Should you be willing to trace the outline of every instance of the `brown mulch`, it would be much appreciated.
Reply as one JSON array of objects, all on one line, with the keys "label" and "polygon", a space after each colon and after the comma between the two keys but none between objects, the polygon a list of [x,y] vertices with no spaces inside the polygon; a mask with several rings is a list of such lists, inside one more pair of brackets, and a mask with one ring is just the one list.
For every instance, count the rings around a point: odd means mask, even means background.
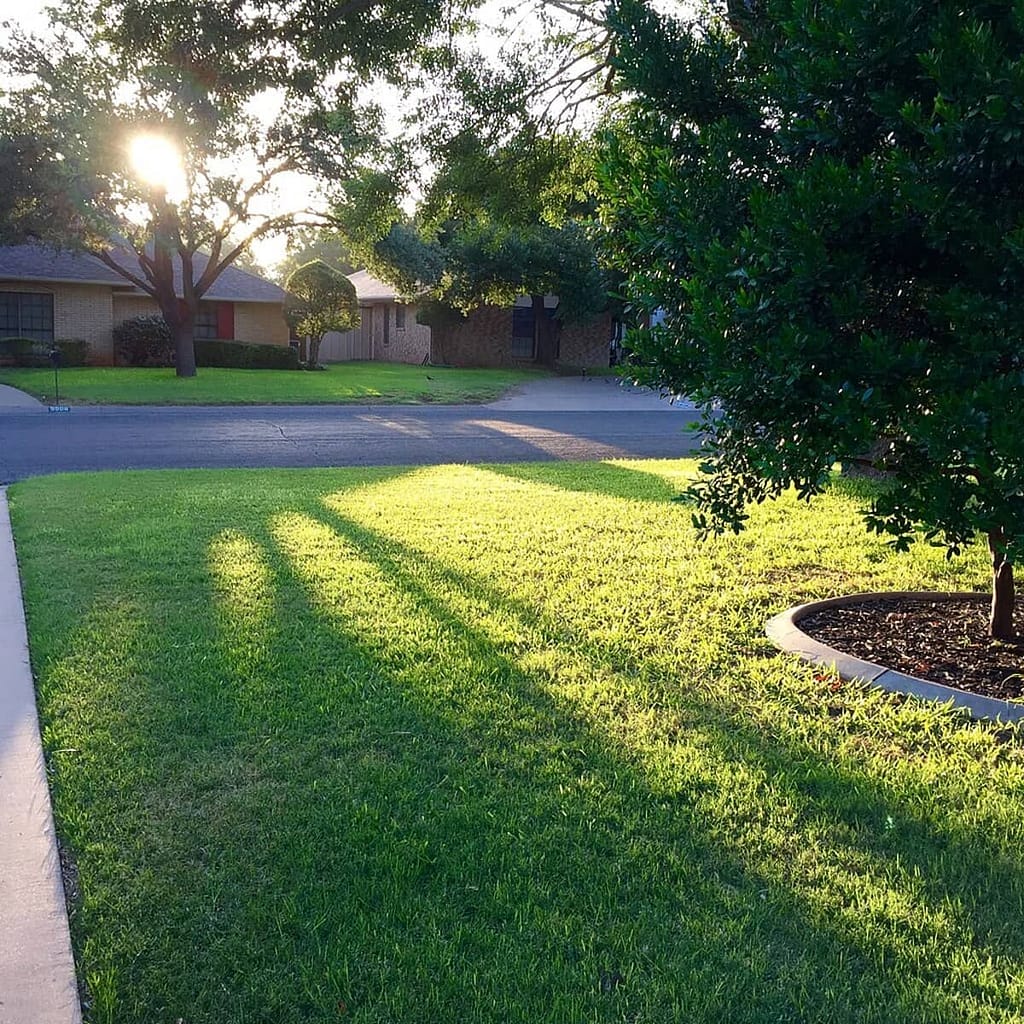
[{"label": "brown mulch", "polygon": [[799,621],[799,628],[813,638],[844,653],[921,678],[990,697],[1013,699],[1024,696],[1024,636],[1013,642],[998,642],[987,636],[988,602],[984,600],[917,601],[897,598],[886,598],[849,606],[824,609]]}]

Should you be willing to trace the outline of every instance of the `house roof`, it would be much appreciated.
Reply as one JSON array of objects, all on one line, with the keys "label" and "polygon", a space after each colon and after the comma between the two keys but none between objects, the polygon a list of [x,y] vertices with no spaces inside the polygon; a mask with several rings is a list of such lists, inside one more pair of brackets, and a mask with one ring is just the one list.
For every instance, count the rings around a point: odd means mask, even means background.
[{"label": "house roof", "polygon": [[361,270],[347,276],[355,288],[358,301],[395,301],[398,297],[396,289],[391,285],[385,283],[374,277],[367,270]]},{"label": "house roof", "polygon": [[[8,280],[105,285],[140,293],[139,289],[95,257],[83,252],[59,250],[36,244],[0,247],[0,279]],[[234,266],[228,266],[218,277],[203,298],[211,300],[280,303],[285,299],[285,291],[271,282]],[[128,249],[114,246],[109,252],[125,269],[140,277],[144,276],[136,254]],[[198,252],[194,257],[194,274],[200,276],[207,266],[207,256]],[[181,270],[179,261],[174,262],[176,292],[181,293]]]}]

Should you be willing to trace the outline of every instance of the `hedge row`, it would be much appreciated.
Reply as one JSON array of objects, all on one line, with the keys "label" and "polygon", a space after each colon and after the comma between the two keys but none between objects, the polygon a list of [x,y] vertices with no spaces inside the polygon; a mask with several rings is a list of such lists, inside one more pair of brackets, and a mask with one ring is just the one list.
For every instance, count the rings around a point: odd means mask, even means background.
[{"label": "hedge row", "polygon": [[296,370],[300,368],[297,350],[289,346],[262,344],[253,344],[235,341],[213,340],[197,340],[195,344],[196,362],[198,367],[224,367],[250,369],[275,369]]},{"label": "hedge row", "polygon": [[[138,316],[123,322],[114,329],[115,347],[118,361],[133,366],[174,366],[174,345],[170,330],[160,314]],[[258,344],[224,340],[195,340],[196,361],[198,366],[255,369],[299,369],[298,352],[289,346]]]},{"label": "hedge row", "polygon": [[25,338],[2,338],[0,342],[0,365],[20,367],[51,366],[50,352],[55,348],[61,353],[61,366],[83,366],[88,363],[90,348],[89,342],[79,339],[59,339],[51,343]]}]

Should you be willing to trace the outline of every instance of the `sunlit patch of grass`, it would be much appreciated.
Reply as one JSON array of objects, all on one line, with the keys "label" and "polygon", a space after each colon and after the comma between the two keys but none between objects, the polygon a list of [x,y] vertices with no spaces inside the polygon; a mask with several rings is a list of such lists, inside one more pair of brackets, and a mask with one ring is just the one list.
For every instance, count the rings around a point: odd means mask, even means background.
[{"label": "sunlit patch of grass", "polygon": [[859,589],[982,587],[987,573],[980,551],[953,563],[925,546],[901,557],[862,530],[857,510],[866,490],[840,482],[808,507],[790,496],[755,511],[748,533],[699,544],[677,494],[694,474],[693,462],[617,462],[604,464],[293,472],[145,473],[30,480],[11,492],[60,831],[80,863],[83,898],[73,926],[81,970],[94,989],[93,1018],[133,1022],[472,1021],[1017,1021],[1024,998],[1024,878],[1021,866],[1024,747],[1016,733],[847,683],[774,653],[762,632],[764,618],[796,601]]}]

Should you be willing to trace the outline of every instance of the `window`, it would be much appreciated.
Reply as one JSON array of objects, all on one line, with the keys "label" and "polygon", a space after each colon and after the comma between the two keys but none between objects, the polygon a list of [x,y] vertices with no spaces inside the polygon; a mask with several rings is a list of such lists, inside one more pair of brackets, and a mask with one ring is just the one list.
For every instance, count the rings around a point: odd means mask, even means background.
[{"label": "window", "polygon": [[0,292],[0,337],[20,337],[51,343],[54,339],[53,312],[53,295],[41,293]]},{"label": "window", "polygon": [[194,337],[199,340],[215,340],[219,338],[218,327],[217,303],[200,303],[195,318],[195,330]]},{"label": "window", "polygon": [[404,331],[406,327],[406,311],[405,306],[401,304],[397,304],[395,308],[395,326],[397,331]]},{"label": "window", "polygon": [[535,358],[534,340],[534,320],[533,311],[530,306],[514,306],[512,310],[512,342],[510,354],[513,358],[529,360]]},{"label": "window", "polygon": [[[515,359],[531,360],[536,358],[535,343],[534,316],[533,310],[532,305],[515,305],[512,309],[512,340],[510,355]],[[546,307],[545,312],[549,319],[553,319],[557,310],[553,307]]]}]

